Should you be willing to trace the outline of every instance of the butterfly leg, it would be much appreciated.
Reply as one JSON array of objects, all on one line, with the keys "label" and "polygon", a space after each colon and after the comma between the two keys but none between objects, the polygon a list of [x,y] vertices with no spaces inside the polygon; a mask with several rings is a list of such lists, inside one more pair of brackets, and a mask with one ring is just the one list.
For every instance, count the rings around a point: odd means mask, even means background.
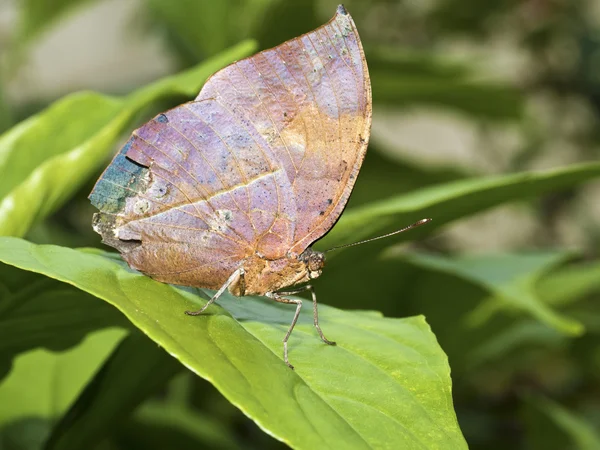
[{"label": "butterfly leg", "polygon": [[311,293],[313,305],[313,313],[314,325],[323,341],[324,342],[329,345],[336,345],[336,343],[327,339],[320,328],[318,316],[318,310],[315,291],[312,285],[306,285],[296,290],[276,293],[267,293],[266,295],[276,301],[279,302],[288,304],[293,303],[297,305],[296,312],[291,325],[283,341],[284,345],[284,361],[289,367],[293,369],[293,367],[288,360],[288,355],[287,342],[298,319],[302,304],[302,300],[294,300],[283,297],[285,296],[294,295],[303,292],[307,290]]},{"label": "butterfly leg", "polygon": [[315,290],[312,285],[301,286],[298,290],[284,292],[280,292],[281,295],[292,295],[301,293],[305,291],[310,291],[312,299],[313,305],[313,315],[314,325],[318,332],[323,342],[329,345],[336,345],[336,342],[328,340],[324,335],[320,327],[319,323],[318,312],[318,308]]},{"label": "butterfly leg", "polygon": [[213,303],[221,296],[230,285],[239,280],[243,288],[245,285],[244,278],[245,272],[243,268],[240,268],[235,271],[223,285],[214,295],[200,310],[196,311],[185,311],[185,315],[195,316],[200,315]]},{"label": "butterfly leg", "polygon": [[272,299],[277,302],[288,304],[296,304],[296,310],[291,324],[283,340],[284,352],[284,361],[292,370],[295,367],[289,363],[288,356],[288,348],[287,344],[290,336],[295,326],[299,316],[301,310],[302,304],[302,300],[289,299],[282,296],[282,294],[286,296],[286,293],[267,292],[266,296]]},{"label": "butterfly leg", "polygon": [[318,310],[317,302],[316,298],[316,294],[312,285],[309,285],[305,288],[310,291],[312,297],[313,307],[313,313],[314,325],[318,332],[323,342],[329,345],[336,345],[336,342],[328,340],[324,335],[319,325]]}]

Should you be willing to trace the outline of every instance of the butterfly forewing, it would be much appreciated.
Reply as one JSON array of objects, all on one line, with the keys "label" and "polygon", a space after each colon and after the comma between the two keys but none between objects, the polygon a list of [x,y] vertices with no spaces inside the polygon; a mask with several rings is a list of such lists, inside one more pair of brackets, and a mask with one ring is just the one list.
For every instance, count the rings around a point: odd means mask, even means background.
[{"label": "butterfly forewing", "polygon": [[297,218],[292,253],[299,253],[329,230],[338,218],[347,202],[365,154],[371,126],[371,88],[365,58],[355,25],[349,14],[341,6],[332,20],[316,30],[229,66],[212,76],[198,96],[197,100],[212,98],[227,106],[240,121],[255,129],[268,143],[279,165],[285,170],[297,202]]}]

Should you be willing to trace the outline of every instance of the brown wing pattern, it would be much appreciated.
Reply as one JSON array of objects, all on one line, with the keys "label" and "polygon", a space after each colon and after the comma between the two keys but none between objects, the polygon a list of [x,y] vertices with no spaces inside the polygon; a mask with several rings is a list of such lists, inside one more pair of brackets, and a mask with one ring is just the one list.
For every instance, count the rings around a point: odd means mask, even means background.
[{"label": "brown wing pattern", "polygon": [[119,249],[129,264],[158,280],[170,283],[219,288],[248,256],[256,254],[271,260],[297,255],[329,230],[340,215],[348,199],[365,154],[371,121],[371,91],[365,59],[354,23],[342,6],[331,21],[314,31],[226,67],[210,78],[195,101],[173,109],[149,122],[136,131],[99,180],[90,197],[101,212],[96,219],[95,227],[105,242]]},{"label": "brown wing pattern", "polygon": [[[121,241],[138,241],[139,245],[119,248],[128,264],[159,280],[172,283],[218,288],[247,257],[257,252],[270,260],[283,257],[292,245],[296,218],[296,208],[290,184],[285,173],[279,166],[264,139],[254,130],[236,122],[228,110],[214,100],[210,100],[188,103],[160,115],[134,132],[125,154],[127,158],[148,169],[145,182],[128,198],[114,220],[114,234]],[[107,177],[103,176],[94,191],[99,191]]]},{"label": "brown wing pattern", "polygon": [[298,254],[330,229],[343,211],[351,192],[366,151],[371,121],[371,90],[367,67],[359,37],[353,20],[343,7],[339,7],[337,13],[331,21],[316,30],[229,66],[212,76],[197,97],[197,102],[212,99],[225,107],[242,123],[258,132],[267,143],[278,164],[284,169],[291,185],[297,208],[296,225],[290,254]]}]

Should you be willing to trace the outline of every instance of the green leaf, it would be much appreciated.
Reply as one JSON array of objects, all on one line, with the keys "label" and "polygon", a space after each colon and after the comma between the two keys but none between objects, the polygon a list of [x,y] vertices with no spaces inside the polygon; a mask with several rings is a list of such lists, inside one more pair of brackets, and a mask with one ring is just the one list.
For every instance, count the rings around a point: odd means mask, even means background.
[{"label": "green leaf", "polygon": [[[292,2],[281,0],[248,0],[247,10],[254,11],[254,20],[246,22],[251,35],[259,41],[262,48],[274,47],[285,41],[301,35],[322,25],[324,20],[317,17],[317,0],[296,0]],[[335,3],[325,11],[325,18],[331,17],[335,9]]]},{"label": "green leaf", "polygon": [[[111,326],[128,326],[127,321],[114,309],[90,295],[73,287],[34,273],[23,271],[7,265],[0,265],[0,352],[2,364],[10,364],[13,356],[19,353],[39,347],[54,350],[63,350],[77,344],[90,332]],[[0,377],[7,371],[8,367],[0,367]]]},{"label": "green leaf", "polygon": [[231,0],[222,0],[217,2],[208,0],[181,0],[174,2],[166,2],[158,0],[147,0],[147,4],[155,19],[168,29],[169,33],[174,37],[195,60],[199,60],[208,55],[212,55],[226,48],[231,39],[229,32],[231,6]]},{"label": "green leaf", "polygon": [[395,47],[377,46],[373,47],[365,46],[365,53],[368,57],[369,71],[373,73],[381,73],[394,74],[400,78],[407,77],[432,79],[436,79],[440,82],[450,81],[464,78],[472,74],[472,70],[470,66],[457,60],[446,59],[438,53],[428,53],[422,49],[416,51],[412,51]]},{"label": "green leaf", "polygon": [[405,76],[395,73],[372,71],[371,75],[373,90],[373,101],[378,104],[385,104],[404,107],[416,104],[425,104],[452,108],[481,118],[511,120],[520,118],[523,111],[523,97],[516,89],[499,83],[474,81],[461,79],[455,80],[441,80],[437,77]]},{"label": "green leaf", "polygon": [[42,449],[45,442],[51,430],[51,420],[30,418],[17,421],[0,428],[0,447],[4,450],[37,450]]},{"label": "green leaf", "polygon": [[[237,440],[235,434],[240,422],[246,423],[246,419],[215,390],[209,383],[197,377],[190,371],[183,371],[168,382],[159,399],[150,399],[136,409],[132,417],[120,424],[112,440],[125,448],[135,446],[148,450],[164,448],[166,442],[173,448],[194,450],[198,448],[211,448],[227,450],[239,449],[248,447]],[[271,437],[256,428],[252,431],[246,430],[252,437],[253,448],[272,448],[267,444],[276,444],[277,449],[282,445],[274,442]]]},{"label": "green leaf", "polygon": [[40,349],[21,354],[14,362],[14,366],[11,373],[0,385],[0,425],[28,418],[40,418],[55,419],[63,413],[77,397],[89,380],[113,349],[126,333],[124,330],[112,328],[92,333],[78,346],[65,352],[55,353]]},{"label": "green leaf", "polygon": [[396,48],[377,47],[365,49],[372,80],[374,102],[402,108],[414,105],[430,105],[449,108],[472,115],[478,119],[513,120],[518,119],[522,116],[525,98],[524,94],[511,85],[498,81],[481,81],[471,66],[463,62],[446,59],[437,54],[429,54],[422,52],[406,52]]},{"label": "green leaf", "polygon": [[[564,407],[548,398],[541,396],[528,396],[525,401],[547,416],[560,433],[564,434],[572,446],[568,448],[575,448],[581,450],[596,450],[600,448],[600,435],[593,425],[585,420],[577,414],[570,411]],[[547,449],[551,443],[545,441],[539,445],[534,442],[530,442],[533,448]],[[538,432],[538,437],[544,439],[545,432]]]},{"label": "green leaf", "polygon": [[559,306],[572,304],[583,297],[595,292],[600,292],[600,262],[588,262],[583,264],[572,265],[558,269],[542,279],[537,287],[538,295],[550,304]]},{"label": "green leaf", "polygon": [[117,140],[138,112],[160,99],[184,95],[191,96],[196,94],[208,76],[232,61],[248,55],[256,48],[253,42],[245,42],[194,68],[180,74],[168,77],[142,88],[123,98],[113,98],[94,93],[84,92],[67,96],[40,113],[18,124],[0,137],[0,173],[6,174],[0,182],[0,235],[23,236],[35,222],[39,221],[57,209],[95,172],[102,166]]},{"label": "green leaf", "polygon": [[5,198],[10,192],[16,188],[38,167],[67,151],[77,147],[80,143],[95,133],[114,117],[122,107],[122,102],[117,99],[90,92],[81,92],[66,97],[56,102],[41,113],[22,122],[0,137],[0,170],[4,175],[0,187],[0,198]]},{"label": "green leaf", "polygon": [[[576,325],[576,330],[591,323],[570,310],[568,316],[538,294],[538,279],[546,276],[567,254],[556,253],[538,254],[488,255],[448,258],[424,254],[400,252],[395,247],[378,254],[348,254],[337,259],[327,267],[327,272],[314,283],[320,298],[351,309],[364,307],[366,301],[393,316],[424,314],[449,358],[454,374],[463,380],[472,375],[474,369],[490,364],[502,364],[507,355],[515,355],[527,348],[560,348],[566,343],[573,342],[573,335],[550,327],[545,319],[548,314],[551,320],[558,320],[559,327]],[[488,312],[490,298],[496,299],[490,314],[485,315],[484,325],[475,311]]]},{"label": "green leaf", "polygon": [[518,310],[526,312],[540,321],[568,335],[576,336],[584,333],[583,325],[577,321],[564,316],[550,308],[536,294],[535,287],[540,278],[546,273],[567,259],[570,255],[564,252],[548,252],[523,255],[484,255],[448,258],[434,255],[416,254],[406,257],[417,264],[457,276],[463,277],[483,287],[491,293],[491,298],[471,313],[467,319],[473,326],[480,326],[493,314],[500,310]]},{"label": "green leaf", "polygon": [[[425,226],[400,235],[394,238],[398,241],[417,238],[425,233],[429,233],[447,223],[510,201],[522,200],[550,192],[575,186],[600,176],[600,162],[573,165],[557,169],[464,180],[429,187],[383,201],[346,211],[329,234],[317,243],[318,248],[325,249],[393,231],[424,217],[429,217],[434,220]],[[339,255],[339,251],[331,255]]]},{"label": "green leaf", "polygon": [[[171,448],[184,449],[211,448],[227,450],[245,448],[233,439],[232,431],[227,429],[222,422],[208,415],[199,413],[192,409],[178,406],[168,405],[155,401],[149,401],[136,410],[133,420],[120,427],[119,432],[120,441],[124,439],[128,442],[143,443],[143,448],[156,449],[164,448],[164,443],[168,442]],[[125,447],[131,447],[131,444]]]},{"label": "green leaf", "polygon": [[109,434],[111,430],[128,417],[134,408],[150,395],[154,393],[184,367],[141,333],[132,333],[123,340],[107,360],[103,366],[55,428],[45,448],[50,449],[74,449],[91,448]]},{"label": "green leaf", "polygon": [[[566,336],[547,326],[542,323],[531,320],[523,320],[508,326],[501,330],[495,330],[495,333],[490,332],[487,337],[471,347],[467,353],[467,366],[472,369],[489,362],[501,362],[506,360],[511,354],[518,353],[522,354],[527,348],[551,348],[556,349],[565,346]],[[508,364],[502,364],[505,368]]]},{"label": "green leaf", "polygon": [[376,313],[347,312],[324,306],[320,310],[321,324],[326,333],[339,343],[335,347],[323,345],[313,328],[311,311],[303,312],[291,340],[290,358],[297,368],[293,371],[283,364],[281,339],[289,325],[293,310],[259,297],[235,298],[227,294],[202,317],[189,318],[182,311],[199,307],[198,290],[184,289],[156,282],[132,270],[112,256],[51,246],[36,246],[20,239],[0,237],[0,260],[14,266],[46,275],[76,286],[115,305],[138,327],[189,368],[212,383],[234,404],[266,431],[294,448],[467,448],[453,412],[448,362],[423,318],[387,319]]},{"label": "green leaf", "polygon": [[269,7],[278,0],[221,0],[217,2],[210,0],[179,0],[175,2],[166,2],[158,0],[147,0],[147,4],[154,19],[167,29],[170,37],[173,37],[177,47],[183,49],[185,54],[189,56],[191,61],[197,61],[220,52],[232,43],[244,39],[257,37],[255,30],[265,28],[264,16]]},{"label": "green leaf", "polygon": [[399,192],[407,192],[417,189],[465,178],[466,174],[460,172],[456,170],[444,168],[440,169],[423,167],[406,161],[399,161],[395,158],[390,157],[390,153],[372,140],[369,145],[369,155],[362,166],[347,207],[349,210],[355,207],[395,196]]}]

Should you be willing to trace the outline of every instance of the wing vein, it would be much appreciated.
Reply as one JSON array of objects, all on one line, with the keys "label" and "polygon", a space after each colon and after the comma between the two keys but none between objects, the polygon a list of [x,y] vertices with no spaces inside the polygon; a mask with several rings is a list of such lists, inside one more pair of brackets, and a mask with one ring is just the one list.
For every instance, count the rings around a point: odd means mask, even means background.
[{"label": "wing vein", "polygon": [[[234,112],[223,103],[220,102],[218,97],[222,97],[216,90],[217,94],[215,101],[226,110],[239,126],[245,129],[256,144],[270,168],[272,172],[269,173],[275,173],[280,167],[275,171],[273,165],[268,155],[264,151],[262,147],[245,125],[241,122]],[[276,192],[278,211],[281,211],[281,206],[282,202],[278,184],[274,182]],[[246,118],[252,125],[255,131],[260,134],[260,132],[252,119],[246,116]],[[230,84],[237,92],[241,94],[233,82],[230,77],[228,77]],[[276,220],[275,214],[273,220],[270,225],[269,230],[272,228]],[[265,235],[268,231],[261,234],[257,239]],[[250,222],[255,230],[257,231],[251,219]],[[249,81],[246,77],[246,82],[250,85]],[[250,204],[248,208],[250,211]],[[256,211],[256,208],[252,209]]]},{"label": "wing vein", "polygon": [[[330,82],[331,88],[336,101],[337,108],[338,130],[338,142],[339,146],[340,156],[343,155],[342,147],[341,122],[341,111],[339,98],[333,78],[329,72],[325,63],[319,52],[316,47],[309,33],[307,36],[317,56],[321,63]],[[314,31],[320,38],[320,29],[318,29]]]},{"label": "wing vein", "polygon": [[[165,157],[170,160],[174,163],[191,177],[195,182],[199,184],[198,180],[182,166],[165,152],[163,152],[160,148],[146,140],[134,132],[133,135],[148,145],[154,148]],[[182,177],[178,173],[174,173],[170,171],[165,167],[157,163],[144,149],[140,148],[141,152],[153,161],[153,163],[162,168],[167,172],[178,177],[180,180],[184,181]],[[171,183],[175,187],[185,196],[189,204],[193,205],[193,206],[197,213],[199,218],[202,215],[195,204],[195,203],[177,184]],[[171,182],[164,177],[162,177],[150,169],[151,174],[163,179],[168,182]],[[205,195],[200,192],[196,186],[193,186],[200,195]],[[206,219],[201,219],[206,223],[207,223]]]},{"label": "wing vein", "polygon": [[[182,136],[194,149],[197,153],[205,162],[211,169],[223,187],[227,186],[216,169],[206,157],[200,149],[182,132],[177,128],[171,125],[171,122],[169,122],[169,126]],[[185,108],[189,111],[203,123],[207,125],[214,132],[213,128],[199,117],[196,113],[189,108]],[[238,210],[247,215],[247,216],[250,221],[250,217],[246,213],[239,205],[232,194],[231,197],[236,206],[237,206]],[[208,203],[212,210],[216,212],[216,209],[209,200]],[[227,146],[226,147],[231,154],[231,152]],[[243,239],[240,235],[239,237]]]},{"label": "wing vein", "polygon": [[[234,66],[243,77],[246,81],[247,85],[251,88],[255,96],[259,101],[277,134],[284,145],[294,166],[294,163],[291,154],[286,144],[281,137],[270,114],[269,113],[262,100],[252,85],[252,84],[245,74],[241,69],[238,62]],[[277,206],[277,210],[280,211],[281,210],[282,200],[278,184],[274,183],[276,188]],[[270,230],[276,221],[275,215],[269,229]],[[266,232],[261,235],[261,237],[264,236]]]},{"label": "wing vein", "polygon": [[[318,106],[317,98],[313,89],[312,85],[309,80],[304,70],[302,65],[299,60],[292,48],[291,55],[293,55],[296,62],[296,65],[304,78],[307,86],[310,91],[313,98],[313,102],[316,106],[319,116],[322,114]],[[301,170],[304,164],[309,144],[307,140],[307,146],[306,150],[303,155],[299,166],[299,170]],[[323,137],[322,141],[326,142],[327,133],[324,127],[319,127],[323,132]],[[300,42],[305,49],[306,48],[303,42],[299,38],[295,38],[295,42]],[[297,176],[292,184],[292,189],[294,189],[296,180],[299,178]],[[315,68],[311,60],[305,56],[310,62],[312,67]],[[283,44],[291,48],[287,42]],[[319,122],[323,122],[320,119]]]},{"label": "wing vein", "polygon": [[[156,272],[143,272],[150,275],[159,275],[163,276],[166,275],[180,274],[192,272],[196,270],[201,267],[214,264],[211,262],[203,262],[205,263],[198,264],[190,268],[183,270],[172,271]],[[236,257],[239,255],[234,254],[220,259],[220,261],[225,261]]]},{"label": "wing vein", "polygon": [[[133,189],[126,186],[123,186],[108,179],[106,179],[106,182],[122,188],[126,190],[130,191],[136,194],[139,198],[145,199],[149,201],[167,207],[158,214],[160,214],[170,210],[175,209],[181,212],[190,216],[198,219],[205,223],[205,220],[201,217],[197,216],[186,210],[180,207],[189,204],[187,203],[174,206],[160,202],[141,194]],[[246,244],[219,232],[215,231],[215,233],[242,246],[247,246]],[[155,216],[157,214],[152,214],[142,218],[130,220],[126,223],[137,221]]]}]

